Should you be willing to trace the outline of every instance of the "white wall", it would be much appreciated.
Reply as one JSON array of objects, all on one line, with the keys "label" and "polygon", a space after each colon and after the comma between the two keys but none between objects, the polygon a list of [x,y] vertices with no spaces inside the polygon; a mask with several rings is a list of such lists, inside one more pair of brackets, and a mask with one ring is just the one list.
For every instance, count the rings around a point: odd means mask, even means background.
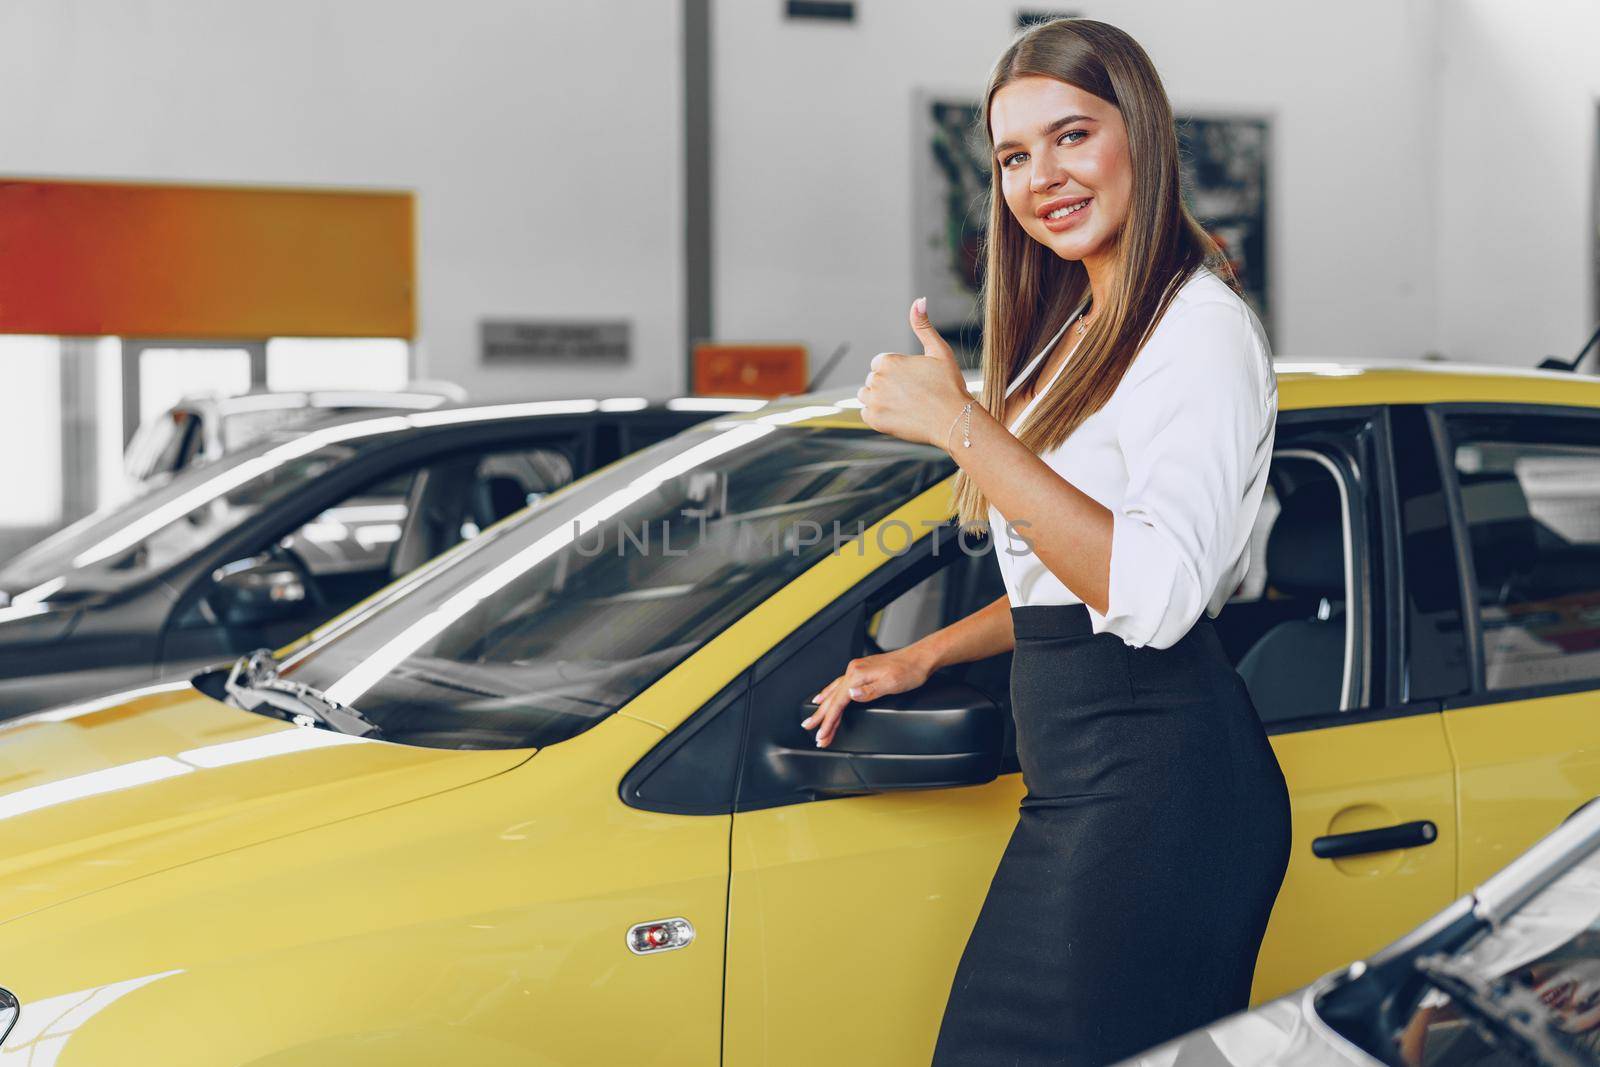
[{"label": "white wall", "polygon": [[[498,397],[677,392],[683,381],[680,0],[635,0],[606,4],[479,0],[449,7],[419,0],[12,0],[0,6],[0,175],[347,185],[415,189],[419,201],[420,373],[459,380],[476,394]],[[1282,356],[1413,358],[1435,349],[1450,357],[1530,363],[1547,352],[1570,353],[1592,328],[1591,191],[1600,10],[1589,0],[1354,0],[1335,11],[1305,0],[1231,0],[1227,5],[1091,0],[1061,5],[1127,28],[1151,53],[1179,111],[1268,111],[1275,117],[1271,231],[1276,351]],[[786,22],[779,0],[714,0],[715,318],[722,339],[804,340],[817,362],[844,340],[853,354],[830,382],[858,380],[874,351],[910,346],[912,98],[919,87],[973,97],[1012,33],[1012,0],[861,0],[854,25]],[[629,316],[635,323],[634,365],[603,377],[565,367],[508,371],[478,365],[476,326],[480,316]]]},{"label": "white wall", "polygon": [[811,345],[814,366],[843,340],[853,348],[829,384],[860,380],[873,353],[912,344],[905,316],[912,298],[912,98],[919,86],[977,98],[993,62],[1010,39],[1017,6],[1066,8],[1119,25],[1141,42],[1161,73],[1176,110],[1268,111],[1275,116],[1269,218],[1276,351],[1284,357],[1418,358],[1434,345],[1433,134],[1435,81],[1430,63],[1434,0],[1353,0],[1334,9],[1300,0],[1235,0],[1226,5],[1096,0],[1040,6],[988,0],[862,0],[853,25],[785,22],[781,4],[722,1],[715,5],[716,323],[724,339],[800,339]]},{"label": "white wall", "polygon": [[[499,398],[636,392],[659,397],[683,385],[680,14],[673,0],[624,0],[602,4],[509,0],[270,0],[6,0],[0,17],[0,175],[365,186],[412,189],[418,195],[420,373],[456,380],[474,393]],[[540,317],[628,317],[635,323],[633,365],[601,376],[572,369],[489,370],[477,362],[477,320],[484,315]]]},{"label": "white wall", "polygon": [[[1439,347],[1449,358],[1529,365],[1552,353],[1569,360],[1596,326],[1594,256],[1597,101],[1600,97],[1600,7],[1591,0],[1542,0],[1537,5],[1501,0],[1456,0],[1441,7],[1439,60],[1441,149],[1438,171],[1438,237],[1436,257]],[[1584,368],[1594,371],[1593,354]]]}]

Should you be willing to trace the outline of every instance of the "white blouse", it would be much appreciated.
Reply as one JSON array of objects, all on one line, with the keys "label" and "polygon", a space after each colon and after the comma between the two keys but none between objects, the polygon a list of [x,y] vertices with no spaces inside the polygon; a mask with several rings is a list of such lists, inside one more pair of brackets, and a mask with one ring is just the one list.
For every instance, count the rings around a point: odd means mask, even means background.
[{"label": "white blouse", "polygon": [[[1064,443],[1040,456],[1058,474],[1111,511],[1113,519],[1107,614],[1088,608],[1094,633],[1115,632],[1130,646],[1171,647],[1188,631],[1203,610],[1215,618],[1244,576],[1248,563],[1248,542],[1264,492],[1277,415],[1277,385],[1265,332],[1246,302],[1209,269],[1200,268],[1182,285],[1107,403],[1077,427]],[[988,516],[996,554],[1012,606],[1082,603],[1031,551],[1025,524],[1009,530],[1006,518],[991,505]],[[1009,386],[1008,398],[1058,342],[1065,325]],[[1050,381],[1032,397],[1008,429],[1015,430],[1060,375],[1060,367]]]}]

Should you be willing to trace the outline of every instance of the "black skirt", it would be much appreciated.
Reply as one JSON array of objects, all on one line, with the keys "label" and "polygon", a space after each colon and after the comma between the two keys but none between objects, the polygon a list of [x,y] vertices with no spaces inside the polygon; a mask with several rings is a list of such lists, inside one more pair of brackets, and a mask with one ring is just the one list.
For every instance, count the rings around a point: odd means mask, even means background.
[{"label": "black skirt", "polygon": [[934,1053],[933,1065],[1108,1065],[1247,1006],[1259,946],[1287,865],[1290,842],[1289,800],[1284,778],[1246,690],[1205,615],[1170,649],[1132,648],[1111,632],[1094,635],[1084,606],[1015,606],[1011,699],[1025,793],[1018,818],[955,974]]}]

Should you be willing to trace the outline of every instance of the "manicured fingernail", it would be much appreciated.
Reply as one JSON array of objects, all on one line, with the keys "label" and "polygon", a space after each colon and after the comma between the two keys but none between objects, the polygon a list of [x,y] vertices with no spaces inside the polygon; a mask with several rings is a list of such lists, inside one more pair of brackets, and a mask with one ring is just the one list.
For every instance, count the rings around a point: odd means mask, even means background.
[{"label": "manicured fingernail", "polygon": [[853,698],[859,698],[861,691],[859,688],[851,688],[849,691],[849,695]]},{"label": "manicured fingernail", "polygon": [[812,724],[812,719],[808,717],[809,718],[803,719],[801,724],[803,728],[810,729]]}]

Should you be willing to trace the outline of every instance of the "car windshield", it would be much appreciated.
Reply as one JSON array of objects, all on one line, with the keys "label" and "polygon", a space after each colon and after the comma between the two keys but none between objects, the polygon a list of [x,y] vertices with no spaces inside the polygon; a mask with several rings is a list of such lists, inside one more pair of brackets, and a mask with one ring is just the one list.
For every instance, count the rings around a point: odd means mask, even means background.
[{"label": "car windshield", "polygon": [[359,710],[389,741],[444,748],[538,748],[572,737],[619,709],[729,625],[869,525],[954,471],[944,451],[861,430],[806,428],[758,420],[713,422],[650,447],[574,484],[393,585],[365,608],[334,621],[284,666],[281,674]]},{"label": "car windshield", "polygon": [[237,526],[275,500],[296,490],[354,454],[354,446],[346,442],[405,426],[403,419],[389,418],[333,426],[291,437],[269,439],[213,463],[179,472],[172,480],[112,509],[96,513],[74,523],[0,566],[0,592],[15,603],[61,603],[90,595],[118,592],[161,572]]},{"label": "car windshield", "polygon": [[1408,1067],[1455,1067],[1569,1062],[1600,1063],[1600,852],[1593,852],[1533,896],[1505,921],[1468,942],[1445,963],[1445,977],[1455,973],[1462,983],[1451,997],[1448,981],[1435,983],[1417,1003],[1399,1034],[1398,1061]]}]

